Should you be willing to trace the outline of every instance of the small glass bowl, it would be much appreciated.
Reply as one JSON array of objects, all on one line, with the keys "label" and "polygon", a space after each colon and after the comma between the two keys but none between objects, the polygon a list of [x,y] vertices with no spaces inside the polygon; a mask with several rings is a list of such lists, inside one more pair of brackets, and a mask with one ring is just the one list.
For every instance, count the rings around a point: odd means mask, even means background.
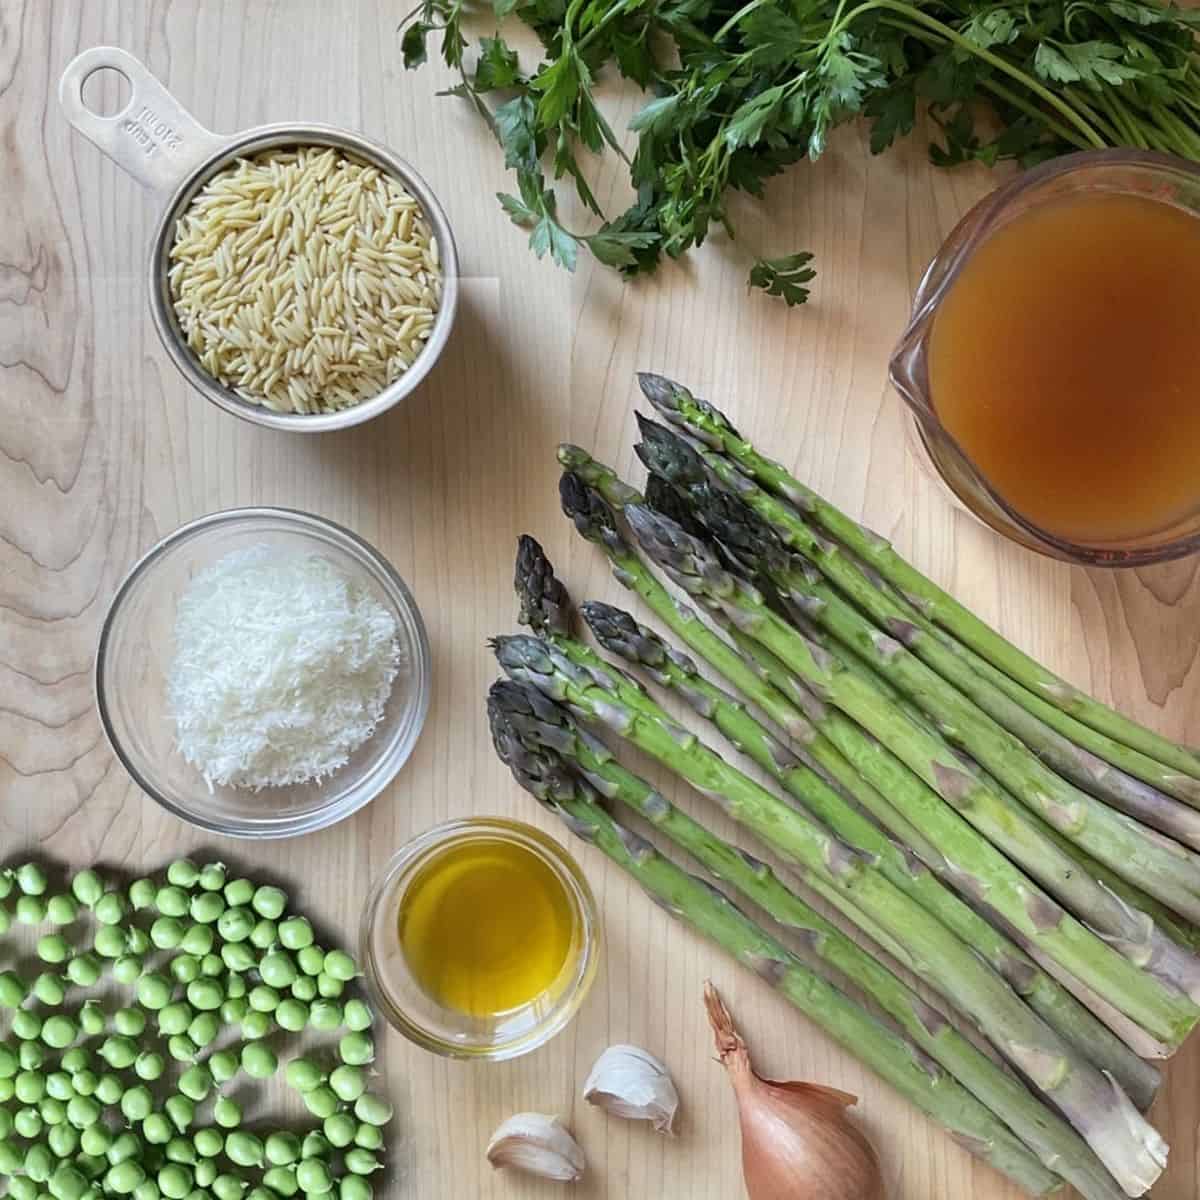
[{"label": "small glass bowl", "polygon": [[[395,855],[372,887],[360,927],[360,957],[368,986],[379,1010],[394,1028],[419,1046],[443,1056],[495,1062],[511,1059],[535,1050],[561,1031],[579,1010],[596,976],[599,958],[599,917],[594,896],[577,863],[560,845],[529,824],[500,818],[474,818],[451,821],[434,827],[409,842]],[[519,846],[537,856],[563,885],[573,916],[572,952],[558,979],[546,993],[527,1004],[494,1017],[478,1018],[444,1007],[428,995],[411,972],[399,940],[399,917],[404,896],[420,869],[435,856],[457,845],[490,840]]]},{"label": "small glass bowl", "polygon": [[[95,687],[100,720],[112,749],[136,783],[165,809],[191,824],[219,834],[245,838],[291,837],[328,827],[362,808],[392,781],[409,756],[424,723],[430,699],[430,650],[422,618],[409,590],[391,565],[360,537],[331,522],[299,511],[265,507],[236,509],[211,514],[180,527],[155,546],[130,570],[115,594],[102,627],[96,658]],[[172,660],[177,603],[194,576],[229,553],[262,544],[288,551],[320,554],[362,585],[395,616],[401,662],[383,718],[374,733],[341,769],[319,783],[259,790],[212,786],[178,753],[167,705],[167,675]]]}]

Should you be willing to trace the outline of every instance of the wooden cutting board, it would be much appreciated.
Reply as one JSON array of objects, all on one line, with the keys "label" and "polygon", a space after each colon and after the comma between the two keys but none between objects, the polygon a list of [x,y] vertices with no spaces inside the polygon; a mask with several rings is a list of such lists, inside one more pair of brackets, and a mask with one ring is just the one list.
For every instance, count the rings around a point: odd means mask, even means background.
[{"label": "wooden cutting board", "polygon": [[[517,533],[528,530],[543,540],[577,597],[621,598],[600,555],[579,541],[557,513],[555,443],[570,438],[632,474],[636,369],[662,370],[718,402],[759,445],[891,538],[925,571],[1059,672],[1175,738],[1200,740],[1196,561],[1124,575],[1068,569],[1011,547],[955,511],[908,454],[899,403],[886,384],[885,364],[921,269],[958,218],[998,180],[984,171],[937,172],[926,164],[923,138],[878,160],[860,130],[844,131],[819,166],[802,165],[771,187],[766,205],[736,204],[740,242],[720,240],[652,280],[631,285],[585,260],[573,277],[533,258],[492,197],[509,187],[496,148],[462,102],[433,96],[448,80],[436,68],[405,75],[395,29],[406,5],[371,0],[0,0],[0,128],[3,138],[0,238],[0,861],[33,849],[65,864],[102,862],[141,873],[184,851],[290,877],[305,906],[350,939],[371,877],[398,846],[436,821],[471,814],[513,814],[561,835],[491,756],[481,697],[495,673],[484,638],[514,626],[510,562]],[[118,43],[143,60],[209,128],[305,118],[360,128],[417,164],[451,213],[467,278],[457,334],[432,379],[400,410],[359,431],[310,439],[264,432],[221,414],[188,389],[163,354],[149,321],[143,275],[159,204],[68,128],[55,99],[60,70],[81,48]],[[352,821],[301,841],[253,846],[200,836],[145,800],[110,755],[93,708],[91,669],[97,629],[120,576],[141,552],[180,523],[217,508],[271,503],[311,510],[352,527],[392,558],[422,604],[434,651],[436,695],[415,757],[388,792]],[[722,1200],[742,1194],[733,1098],[713,1057],[700,1003],[702,981],[718,982],[767,1073],[818,1080],[859,1094],[859,1117],[880,1147],[893,1200],[1016,1200],[1017,1192],[972,1159],[757,982],[671,922],[593,852],[579,851],[606,920],[604,969],[580,1018],[549,1047],[506,1066],[469,1066],[433,1058],[390,1034],[381,1064],[398,1111],[395,1163],[379,1194],[435,1200],[550,1197],[554,1187],[494,1175],[482,1158],[489,1131],[516,1110],[560,1113],[588,1151],[590,1171],[573,1196]],[[675,1141],[603,1116],[578,1098],[592,1060],[612,1041],[640,1042],[672,1065],[685,1105]],[[1153,1117],[1172,1143],[1171,1168],[1153,1194],[1156,1200],[1196,1200],[1200,1054],[1194,1043],[1175,1059]],[[749,256],[812,248],[820,271],[812,304],[792,311],[744,287]],[[733,835],[712,807],[664,781],[674,799]],[[610,169],[596,191],[615,207],[623,203],[621,176]],[[620,102],[614,126],[634,111],[632,98]]]}]

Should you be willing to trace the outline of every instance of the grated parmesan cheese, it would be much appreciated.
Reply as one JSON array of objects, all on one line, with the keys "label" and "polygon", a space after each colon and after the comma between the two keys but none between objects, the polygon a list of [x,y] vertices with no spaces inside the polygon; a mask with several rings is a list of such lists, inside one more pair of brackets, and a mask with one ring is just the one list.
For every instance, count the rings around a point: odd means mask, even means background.
[{"label": "grated parmesan cheese", "polygon": [[168,680],[168,702],[180,754],[213,786],[259,789],[320,781],[344,765],[352,753],[372,736],[384,712],[401,659],[395,617],[362,586],[320,555],[286,553],[261,544],[231,553],[200,573],[189,583],[178,604],[174,633],[175,653]]}]

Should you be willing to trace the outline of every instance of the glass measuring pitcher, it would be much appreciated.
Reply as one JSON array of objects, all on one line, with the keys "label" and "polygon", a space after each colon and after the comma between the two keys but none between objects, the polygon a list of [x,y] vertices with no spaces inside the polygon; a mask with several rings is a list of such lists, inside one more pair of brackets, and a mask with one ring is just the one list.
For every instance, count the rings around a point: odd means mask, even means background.
[{"label": "glass measuring pitcher", "polygon": [[[1069,562],[1100,566],[1134,566],[1180,557],[1200,549],[1200,461],[1197,466],[1194,504],[1162,528],[1117,542],[1072,540],[1041,527],[1016,508],[989,480],[940,417],[930,381],[930,344],[939,309],[968,263],[987,240],[1015,219],[1043,205],[1104,193],[1156,201],[1200,219],[1200,165],[1157,153],[1115,149],[1067,155],[1024,173],[985,198],[958,224],[928,267],[917,289],[910,319],[890,362],[890,378],[909,408],[910,440],[923,463],[944,483],[958,504],[995,530],[1029,548]],[[1132,471],[1112,481],[1113,488],[1137,488],[1138,476]],[[1129,397],[1133,415],[1141,396]],[[1104,255],[1105,246],[1097,245],[1096,255]]]}]

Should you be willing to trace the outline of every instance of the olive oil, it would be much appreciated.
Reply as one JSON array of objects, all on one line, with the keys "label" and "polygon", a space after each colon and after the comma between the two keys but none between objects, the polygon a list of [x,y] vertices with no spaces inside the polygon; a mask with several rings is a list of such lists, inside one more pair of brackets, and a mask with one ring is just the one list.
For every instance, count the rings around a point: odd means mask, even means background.
[{"label": "olive oil", "polygon": [[404,893],[399,914],[399,940],[410,970],[425,992],[443,1006],[473,1017],[489,1017],[522,1007],[548,992],[567,966],[576,940],[572,905],[563,883],[539,856],[520,845],[488,838],[450,846],[423,864]]},{"label": "olive oil", "polygon": [[1052,534],[1084,544],[1123,544],[1160,532],[1194,513],[1200,501],[1200,229],[1197,217],[1152,196],[1096,192],[1056,200],[1028,210],[994,232],[973,254],[938,306],[928,347],[929,388],[938,418],[997,492],[1031,523]]}]

